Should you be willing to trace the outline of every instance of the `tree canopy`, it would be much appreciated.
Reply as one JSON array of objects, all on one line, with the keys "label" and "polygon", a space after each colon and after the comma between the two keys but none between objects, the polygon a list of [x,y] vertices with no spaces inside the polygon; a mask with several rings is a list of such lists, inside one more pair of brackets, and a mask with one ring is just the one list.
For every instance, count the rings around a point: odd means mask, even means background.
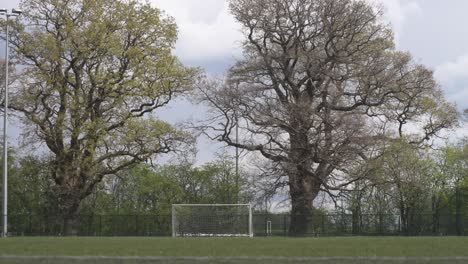
[{"label": "tree canopy", "polygon": [[187,91],[197,71],[183,66],[172,53],[177,36],[177,28],[174,20],[149,4],[137,1],[89,0],[26,0],[21,3],[24,14],[14,25],[11,41],[15,62],[23,66],[18,74],[19,78],[14,86],[10,107],[18,112],[26,128],[27,141],[33,143],[43,143],[53,155],[52,174],[62,213],[70,219],[78,212],[80,201],[93,192],[94,188],[105,176],[114,174],[137,163],[151,159],[155,154],[171,152],[182,144],[191,142],[190,136],[151,115],[154,110],[165,105],[174,97]]}]

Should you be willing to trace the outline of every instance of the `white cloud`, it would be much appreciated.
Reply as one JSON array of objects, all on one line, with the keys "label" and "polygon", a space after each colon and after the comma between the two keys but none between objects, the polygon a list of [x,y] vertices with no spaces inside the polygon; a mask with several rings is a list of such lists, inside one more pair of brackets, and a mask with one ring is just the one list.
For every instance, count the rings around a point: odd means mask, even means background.
[{"label": "white cloud", "polygon": [[370,2],[376,3],[382,5],[384,9],[385,14],[384,15],[385,19],[389,21],[393,28],[395,35],[395,41],[398,46],[400,37],[403,32],[405,24],[409,18],[416,16],[422,16],[423,14],[422,8],[420,6],[415,0],[370,0]]},{"label": "white cloud", "polygon": [[441,83],[444,90],[447,94],[449,100],[457,102],[458,106],[464,108],[468,107],[468,53],[461,56],[454,61],[444,63],[436,67],[435,74],[436,79]]},{"label": "white cloud", "polygon": [[443,64],[442,64],[436,68],[436,77],[441,81],[447,82],[452,81],[457,78],[461,78],[468,79],[468,54],[465,54],[456,59],[454,62],[447,62]]},{"label": "white cloud", "polygon": [[[164,10],[170,15],[174,17],[179,28],[179,39],[176,45],[175,53],[183,62],[214,61],[220,61],[240,56],[241,52],[240,45],[240,41],[243,39],[240,30],[240,26],[229,12],[228,4],[228,0],[150,0],[154,5]],[[405,22],[411,17],[422,15],[422,10],[416,0],[368,0],[371,2],[384,6],[385,10],[385,17],[392,25],[394,29],[397,45],[401,34],[402,34]]]},{"label": "white cloud", "polygon": [[179,39],[176,45],[175,54],[183,61],[197,61],[220,60],[231,58],[240,54],[240,44],[239,42],[242,38],[240,27],[229,12],[228,3],[224,0],[153,0],[151,1],[155,6],[164,10],[170,15],[174,17],[179,28]]},{"label": "white cloud", "polygon": [[174,17],[179,20],[187,21],[188,20],[195,23],[202,23],[211,24],[215,22],[218,16],[222,11],[226,3],[226,0],[151,0],[151,4],[152,3],[157,7],[165,11],[170,15]]},{"label": "white cloud", "polygon": [[211,24],[215,23],[217,19],[222,12],[226,5],[226,1],[222,0],[192,0],[190,1],[186,1],[188,5],[191,12],[189,12],[189,18],[196,23],[202,23]]}]

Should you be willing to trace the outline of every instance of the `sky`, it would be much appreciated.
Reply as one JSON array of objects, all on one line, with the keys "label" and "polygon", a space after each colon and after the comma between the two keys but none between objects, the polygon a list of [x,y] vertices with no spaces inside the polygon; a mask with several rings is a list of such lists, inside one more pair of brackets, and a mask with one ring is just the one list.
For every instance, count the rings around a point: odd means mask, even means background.
[{"label": "sky", "polygon": [[[422,63],[434,70],[436,78],[441,84],[449,100],[456,102],[460,109],[468,107],[468,17],[465,12],[468,8],[468,0],[372,0],[383,5],[385,9],[385,19],[390,22],[395,32],[397,49],[410,52],[418,62]],[[243,38],[238,25],[229,13],[226,0],[151,0],[153,4],[162,9],[175,18],[179,28],[179,39],[175,52],[183,62],[189,65],[200,66],[210,73],[221,74],[235,59],[241,57],[240,44]]]},{"label": "sky", "polygon": [[[468,8],[468,0],[369,0],[383,6],[385,13],[384,18],[392,27],[395,33],[396,49],[410,52],[418,63],[421,63],[432,69],[448,100],[457,104],[458,109],[468,108],[468,17],[465,12]],[[239,26],[229,12],[227,0],[150,0],[154,5],[166,11],[166,13],[174,17],[179,27],[179,39],[177,43],[175,53],[186,65],[203,67],[208,74],[219,75],[226,71],[233,62],[242,55],[240,45],[243,38]],[[193,117],[186,114],[194,111],[183,111],[193,106],[178,102],[160,114],[172,120],[180,121],[184,119]],[[210,160],[218,145],[209,144],[205,141],[199,144],[199,163]],[[460,137],[467,131],[465,126],[447,134],[448,138]]]},{"label": "sky", "polygon": [[[465,12],[468,8],[468,0],[372,0],[383,5],[385,9],[385,19],[390,22],[395,32],[397,49],[410,52],[418,62],[422,63],[432,69],[450,101],[455,101],[460,109],[468,107],[468,17]],[[229,13],[227,2],[223,0],[151,0],[153,4],[162,9],[175,18],[180,30],[179,37],[175,52],[183,62],[189,65],[200,66],[210,73],[221,74],[237,58],[241,56],[240,43],[243,38],[238,25]]]},{"label": "sky", "polygon": [[[410,52],[416,61],[425,65],[432,69],[448,100],[457,104],[458,109],[468,108],[468,16],[466,12],[468,8],[468,0],[367,0],[382,4],[385,9],[385,18],[392,26],[395,32],[397,49]],[[148,0],[156,7],[161,9],[174,18],[179,28],[179,39],[176,45],[175,53],[184,64],[203,68],[209,75],[222,75],[236,59],[241,57],[240,43],[243,39],[239,26],[229,12],[227,0]],[[196,107],[184,100],[176,100],[165,109],[161,110],[157,113],[161,118],[175,124],[203,116],[203,109]],[[215,152],[220,151],[221,145],[210,142],[206,139],[200,139],[198,146],[198,163],[202,163],[212,160]],[[13,8],[18,6],[19,0],[0,0],[0,8]],[[467,131],[466,127],[450,133],[448,137],[457,137]]]}]

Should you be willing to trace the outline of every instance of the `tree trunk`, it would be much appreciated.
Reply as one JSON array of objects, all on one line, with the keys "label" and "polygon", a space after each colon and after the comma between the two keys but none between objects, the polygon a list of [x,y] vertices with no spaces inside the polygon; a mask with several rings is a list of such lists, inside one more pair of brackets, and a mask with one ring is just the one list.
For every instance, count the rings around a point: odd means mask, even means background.
[{"label": "tree trunk", "polygon": [[72,190],[69,188],[64,188],[60,188],[59,203],[59,208],[61,216],[63,220],[63,231],[62,235],[69,236],[74,236],[78,235],[79,231],[79,207],[81,200],[79,195],[78,195],[76,190]]},{"label": "tree trunk", "polygon": [[305,175],[295,184],[290,184],[290,192],[292,208],[291,215],[291,220],[289,230],[289,235],[294,236],[307,236],[314,235],[313,216],[313,201],[317,196],[320,189],[320,185],[315,183],[315,181],[310,176],[304,179]]},{"label": "tree trunk", "polygon": [[458,236],[464,235],[463,234],[463,230],[462,211],[462,204],[460,188],[459,186],[456,186],[455,190],[456,202],[455,208],[456,212],[456,232]]},{"label": "tree trunk", "polygon": [[401,206],[400,208],[400,212],[401,226],[401,230],[404,235],[408,235],[408,223],[407,216],[405,211]]},{"label": "tree trunk", "polygon": [[63,218],[64,227],[63,228],[63,235],[68,236],[77,236],[79,233],[79,218],[78,214],[73,214],[75,215],[64,215]]},{"label": "tree trunk", "polygon": [[439,199],[433,193],[432,198],[432,231],[433,235],[440,235],[439,227],[440,223],[439,218],[440,213],[439,206]]},{"label": "tree trunk", "polygon": [[361,214],[360,207],[359,205],[355,205],[352,210],[352,231],[353,235],[357,235],[360,234],[361,230]]}]

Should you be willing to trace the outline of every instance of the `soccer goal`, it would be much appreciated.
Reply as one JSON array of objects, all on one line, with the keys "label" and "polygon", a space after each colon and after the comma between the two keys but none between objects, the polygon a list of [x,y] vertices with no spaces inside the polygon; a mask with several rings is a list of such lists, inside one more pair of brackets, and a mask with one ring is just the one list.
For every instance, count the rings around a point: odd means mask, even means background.
[{"label": "soccer goal", "polygon": [[185,236],[204,236],[213,237],[217,236],[234,237],[253,237],[252,214],[252,209],[250,204],[172,204],[172,237]]}]

